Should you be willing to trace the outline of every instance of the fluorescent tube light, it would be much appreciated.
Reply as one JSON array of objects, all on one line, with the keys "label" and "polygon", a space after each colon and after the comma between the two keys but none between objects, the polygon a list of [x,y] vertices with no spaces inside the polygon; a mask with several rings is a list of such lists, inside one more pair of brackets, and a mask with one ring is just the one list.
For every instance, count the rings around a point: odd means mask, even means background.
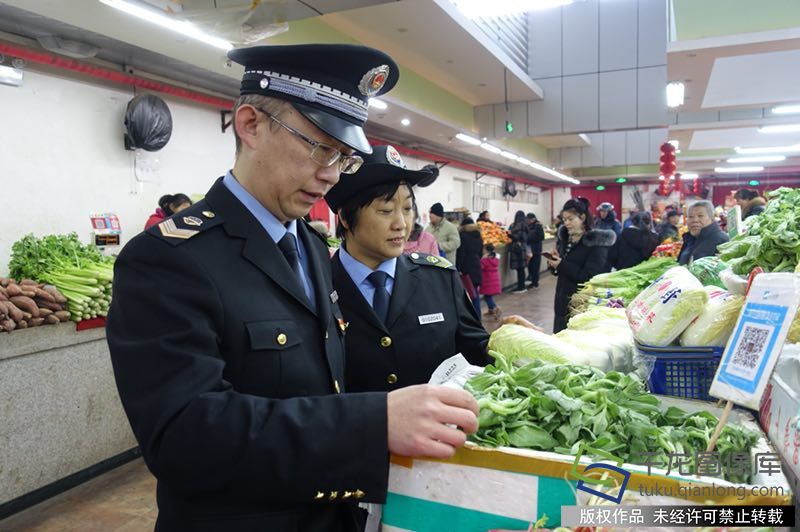
[{"label": "fluorescent tube light", "polygon": [[735,149],[736,153],[740,155],[782,153],[787,153],[800,151],[800,143],[795,145],[787,146],[759,147],[747,148],[736,147]]},{"label": "fluorescent tube light", "polygon": [[740,167],[718,167],[714,169],[715,173],[749,173],[760,172],[764,170],[764,166],[744,166]]},{"label": "fluorescent tube light", "polygon": [[224,40],[207,34],[188,22],[174,19],[170,17],[125,0],[98,0],[102,3],[136,17],[159,26],[176,32],[214,47],[226,51],[230,50],[235,47],[229,42]]},{"label": "fluorescent tube light", "polygon": [[457,133],[455,138],[468,144],[475,146],[481,146],[482,141],[476,138],[462,133]]},{"label": "fluorescent tube light", "polygon": [[511,152],[505,151],[501,151],[500,155],[503,157],[516,161],[520,158],[515,154]]},{"label": "fluorescent tube light", "polygon": [[524,165],[531,165],[532,163],[532,161],[522,157],[520,157],[516,160],[520,163]]},{"label": "fluorescent tube light", "polygon": [[800,132],[800,124],[781,124],[779,125],[762,126],[757,130],[761,133],[779,133]]},{"label": "fluorescent tube light", "polygon": [[503,150],[492,145],[487,143],[481,143],[480,147],[492,153],[496,154],[500,154]]},{"label": "fluorescent tube light", "polygon": [[698,178],[698,174],[697,173],[693,173],[689,172],[691,173],[681,173],[680,177],[682,181],[683,180],[694,180]]},{"label": "fluorescent tube light", "polygon": [[792,105],[783,105],[772,108],[772,114],[793,114],[800,113],[800,104],[796,104]]},{"label": "fluorescent tube light", "polygon": [[403,118],[401,121],[401,125],[406,126],[406,127],[410,125],[411,121],[407,118]]},{"label": "fluorescent tube light", "polygon": [[670,108],[681,106],[684,102],[684,92],[685,88],[683,82],[672,82],[667,85],[666,90],[667,104]]},{"label": "fluorescent tube light", "polygon": [[680,141],[675,139],[667,141],[669,144],[673,145],[677,153],[678,150],[679,152],[680,145]]},{"label": "fluorescent tube light", "polygon": [[373,107],[379,110],[385,110],[388,108],[388,104],[385,102],[376,98],[369,98],[368,101],[370,107]]},{"label": "fluorescent tube light", "polygon": [[774,162],[778,162],[783,161],[787,158],[783,155],[763,155],[761,156],[739,157],[729,158],[726,162],[732,164],[751,163]]}]

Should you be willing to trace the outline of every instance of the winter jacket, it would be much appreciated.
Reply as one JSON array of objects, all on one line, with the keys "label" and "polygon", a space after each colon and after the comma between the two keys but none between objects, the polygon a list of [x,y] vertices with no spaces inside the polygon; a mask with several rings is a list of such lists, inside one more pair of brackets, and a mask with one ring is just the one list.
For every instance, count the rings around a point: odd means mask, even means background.
[{"label": "winter jacket", "polygon": [[712,222],[711,224],[703,228],[696,238],[688,232],[683,235],[683,244],[679,258],[679,264],[685,265],[699,258],[716,255],[717,251],[717,246],[729,240],[729,236],[722,230],[716,222]]},{"label": "winter jacket", "polygon": [[483,251],[483,242],[478,224],[468,224],[459,227],[461,243],[457,251],[457,270],[461,273],[469,275],[474,286],[478,286],[482,283],[481,274],[480,262]]},{"label": "winter jacket", "polygon": [[457,227],[446,219],[442,219],[438,225],[429,223],[425,230],[433,235],[438,243],[439,247],[445,258],[455,265],[457,264],[456,252],[460,244],[460,237]]},{"label": "winter jacket", "polygon": [[759,215],[764,212],[766,204],[766,200],[760,197],[757,197],[751,200],[751,204],[747,212],[743,214],[743,220],[753,216]]},{"label": "winter jacket", "polygon": [[568,320],[570,299],[578,290],[578,285],[586,282],[597,274],[609,271],[607,265],[608,249],[614,245],[616,240],[616,235],[613,231],[596,229],[588,231],[578,243],[570,245],[569,240],[569,235],[566,228],[561,228],[558,235],[557,248],[562,260],[558,267],[553,273],[558,276],[554,306],[555,315],[554,324],[554,333],[565,329]]},{"label": "winter jacket", "polygon": [[166,216],[161,208],[157,208],[155,212],[151,214],[146,223],[144,227],[145,230],[152,226],[157,224],[165,220]]},{"label": "winter jacket", "polygon": [[527,265],[527,255],[528,235],[529,233],[527,223],[523,222],[512,225],[509,230],[511,239],[511,243],[509,244],[510,266],[511,270],[524,269]]},{"label": "winter jacket", "polygon": [[537,221],[532,224],[528,225],[528,245],[534,254],[541,253],[542,249],[542,243],[544,239],[544,230],[542,224]]},{"label": "winter jacket", "polygon": [[419,226],[419,232],[416,240],[408,240],[404,247],[404,253],[409,254],[414,252],[427,254],[436,256],[440,255],[439,247],[434,236]]},{"label": "winter jacket", "polygon": [[616,218],[616,214],[614,210],[610,210],[607,215],[605,219],[601,218],[598,215],[596,222],[596,229],[603,230],[613,230],[618,237],[621,233],[623,228],[620,223]]},{"label": "winter jacket", "polygon": [[678,227],[673,225],[668,222],[662,222],[658,227],[657,234],[658,232],[659,242],[663,242],[669,238],[676,240],[678,239],[679,231]]},{"label": "winter jacket", "polygon": [[500,294],[502,290],[499,268],[499,259],[496,257],[487,257],[480,258],[480,267],[482,275],[482,282],[479,291],[481,295],[487,295],[492,296]]},{"label": "winter jacket", "polygon": [[649,259],[658,244],[658,236],[654,233],[633,226],[623,230],[613,247],[609,249],[609,264],[618,270],[634,266]]}]

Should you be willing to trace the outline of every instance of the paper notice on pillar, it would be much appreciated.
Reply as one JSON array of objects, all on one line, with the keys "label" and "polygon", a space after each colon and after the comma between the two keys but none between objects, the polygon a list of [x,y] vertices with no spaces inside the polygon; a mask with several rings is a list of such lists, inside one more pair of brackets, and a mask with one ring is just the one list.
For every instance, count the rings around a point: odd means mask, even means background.
[{"label": "paper notice on pillar", "polygon": [[731,339],[728,343],[710,390],[710,395],[753,409],[758,409],[768,382],[784,344],[791,323],[795,316],[800,298],[800,275],[789,273],[769,273],[756,276],[749,292]]},{"label": "paper notice on pillar", "polygon": [[484,371],[483,367],[471,365],[460,353],[443,361],[433,373],[429,381],[430,384],[434,384],[441,385],[453,388],[462,389],[468,380]]}]

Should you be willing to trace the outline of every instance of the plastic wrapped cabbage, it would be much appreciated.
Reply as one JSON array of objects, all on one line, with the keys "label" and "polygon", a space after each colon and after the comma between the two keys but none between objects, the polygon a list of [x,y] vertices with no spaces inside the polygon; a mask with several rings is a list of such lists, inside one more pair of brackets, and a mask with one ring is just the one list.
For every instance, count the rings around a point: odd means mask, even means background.
[{"label": "plastic wrapped cabbage", "polygon": [[525,363],[531,360],[537,359],[554,363],[580,363],[574,361],[583,358],[580,349],[564,342],[554,336],[519,325],[511,324],[506,324],[495,330],[490,337],[488,349],[502,353],[505,358],[515,363]]},{"label": "plastic wrapped cabbage", "polygon": [[727,264],[715,256],[709,256],[700,258],[693,261],[689,266],[689,271],[705,286],[714,286],[725,289],[725,286],[720,278],[719,274],[728,268]]},{"label": "plastic wrapped cabbage", "polygon": [[682,346],[725,346],[734,330],[738,317],[745,300],[743,296],[733,294],[715,287],[707,286],[705,288],[708,295],[708,302],[703,311],[697,319],[689,325],[681,335],[680,342]]},{"label": "plastic wrapped cabbage", "polygon": [[675,267],[670,269],[634,299],[627,309],[628,322],[637,341],[643,344],[654,346],[669,346],[686,328],[691,322],[701,314],[708,300],[708,296],[700,281],[684,267]]},{"label": "plastic wrapped cabbage", "polygon": [[624,308],[596,307],[591,307],[586,311],[576,315],[571,318],[568,323],[568,328],[575,330],[585,330],[601,328],[621,328],[629,332],[630,330]]},{"label": "plastic wrapped cabbage", "polygon": [[[634,343],[632,334],[626,324],[625,329],[619,328],[577,330],[573,329],[565,329],[554,335],[559,339],[580,349],[583,354],[583,363],[605,371],[613,370],[627,372],[632,371],[632,362],[634,350]],[[602,338],[602,342],[598,342],[598,338]]]}]

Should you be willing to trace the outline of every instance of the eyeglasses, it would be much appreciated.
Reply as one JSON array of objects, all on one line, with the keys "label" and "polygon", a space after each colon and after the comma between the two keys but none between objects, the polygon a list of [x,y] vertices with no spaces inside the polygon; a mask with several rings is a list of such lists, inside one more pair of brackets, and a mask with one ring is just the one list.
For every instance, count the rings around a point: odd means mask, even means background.
[{"label": "eyeglasses", "polygon": [[339,172],[343,174],[353,174],[360,168],[364,161],[359,155],[345,155],[335,147],[318,142],[289,126],[265,110],[258,108],[257,109],[288,131],[312,146],[312,150],[310,154],[310,159],[320,166],[327,168],[338,162],[339,164]]}]

